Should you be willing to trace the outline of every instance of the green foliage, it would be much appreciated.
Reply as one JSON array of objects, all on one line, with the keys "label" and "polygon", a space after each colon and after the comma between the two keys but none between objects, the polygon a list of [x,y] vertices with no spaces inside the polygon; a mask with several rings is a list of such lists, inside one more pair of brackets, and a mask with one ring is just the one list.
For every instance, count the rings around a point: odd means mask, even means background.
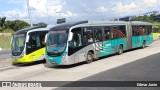
[{"label": "green foliage", "polygon": [[33,26],[47,26],[47,24],[43,22],[39,22],[41,23],[33,24]]},{"label": "green foliage", "polygon": [[4,33],[5,30],[5,33],[11,33],[12,35],[16,32],[14,30],[10,29],[2,29],[4,30],[0,30],[0,33]]},{"label": "green foliage", "polygon": [[150,15],[138,16],[131,19],[131,21],[143,21],[152,23],[157,22],[159,22],[160,24],[160,15],[152,14]]},{"label": "green foliage", "polygon": [[0,16],[0,28],[3,29],[5,24],[6,17],[2,17],[2,19]]},{"label": "green foliage", "polygon": [[0,40],[1,44],[0,42],[0,48],[9,49],[10,47],[10,43],[12,36],[0,35]]},{"label": "green foliage", "polygon": [[19,20],[15,20],[13,21],[6,21],[5,26],[7,28],[14,29],[12,30],[16,31],[26,28],[30,26],[27,22]]}]

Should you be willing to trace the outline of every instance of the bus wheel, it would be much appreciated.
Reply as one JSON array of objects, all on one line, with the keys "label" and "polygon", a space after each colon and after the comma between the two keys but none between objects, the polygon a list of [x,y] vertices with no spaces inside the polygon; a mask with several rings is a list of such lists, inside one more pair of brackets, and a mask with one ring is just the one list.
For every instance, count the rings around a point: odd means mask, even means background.
[{"label": "bus wheel", "polygon": [[146,42],[144,41],[142,45],[142,49],[146,47]]},{"label": "bus wheel", "polygon": [[88,64],[92,62],[93,60],[93,54],[90,52],[88,52],[86,59],[86,63]]},{"label": "bus wheel", "polygon": [[121,55],[123,52],[123,48],[121,44],[118,49],[118,55]]}]

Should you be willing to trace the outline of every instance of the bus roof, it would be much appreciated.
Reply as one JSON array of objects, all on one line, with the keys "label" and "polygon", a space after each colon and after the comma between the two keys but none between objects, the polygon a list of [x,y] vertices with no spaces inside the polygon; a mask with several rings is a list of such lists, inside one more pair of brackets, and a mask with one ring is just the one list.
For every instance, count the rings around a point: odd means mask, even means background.
[{"label": "bus roof", "polygon": [[42,28],[46,28],[48,26],[34,26],[36,27],[31,27],[23,29],[20,30],[15,33],[15,34],[28,32],[29,31]]},{"label": "bus roof", "polygon": [[131,21],[131,24],[134,25],[153,25],[151,23],[139,21]]},{"label": "bus roof", "polygon": [[[51,28],[51,30],[59,30],[68,29],[74,26],[86,26],[84,25],[89,26],[93,26],[104,25],[108,24],[106,25],[125,25],[128,23],[125,21],[111,21],[102,20],[100,21],[101,20],[97,21],[99,20],[95,21],[91,20],[93,21],[89,21],[85,20],[87,21],[73,22],[67,23],[59,24]],[[131,21],[131,24],[134,25],[151,25],[151,23],[139,21]]]},{"label": "bus roof", "polygon": [[67,23],[59,24],[51,28],[52,31],[54,29],[55,30],[68,29],[73,26],[80,24],[88,23],[88,21],[81,21],[77,22],[71,22]]}]

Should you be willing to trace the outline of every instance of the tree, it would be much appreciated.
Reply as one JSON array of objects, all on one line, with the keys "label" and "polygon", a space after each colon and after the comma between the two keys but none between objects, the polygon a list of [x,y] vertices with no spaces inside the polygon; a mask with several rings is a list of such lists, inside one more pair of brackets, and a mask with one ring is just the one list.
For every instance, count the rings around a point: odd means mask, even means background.
[{"label": "tree", "polygon": [[39,22],[41,23],[33,24],[33,26],[47,26],[47,24],[43,22]]},{"label": "tree", "polygon": [[19,31],[17,30],[23,29],[31,26],[26,22],[21,20],[15,20],[13,21],[6,21],[5,26],[5,27],[9,29],[13,29],[15,31]]},{"label": "tree", "polygon": [[4,30],[5,20],[6,22],[6,17],[2,17],[2,19],[0,16],[0,29]]}]

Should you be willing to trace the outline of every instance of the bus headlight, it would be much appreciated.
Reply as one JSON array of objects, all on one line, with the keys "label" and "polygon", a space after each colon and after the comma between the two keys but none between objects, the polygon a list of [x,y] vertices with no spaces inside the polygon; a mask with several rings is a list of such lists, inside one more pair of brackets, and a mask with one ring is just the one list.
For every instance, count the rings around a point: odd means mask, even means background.
[{"label": "bus headlight", "polygon": [[62,60],[65,60],[67,53],[66,53],[62,56]]}]

